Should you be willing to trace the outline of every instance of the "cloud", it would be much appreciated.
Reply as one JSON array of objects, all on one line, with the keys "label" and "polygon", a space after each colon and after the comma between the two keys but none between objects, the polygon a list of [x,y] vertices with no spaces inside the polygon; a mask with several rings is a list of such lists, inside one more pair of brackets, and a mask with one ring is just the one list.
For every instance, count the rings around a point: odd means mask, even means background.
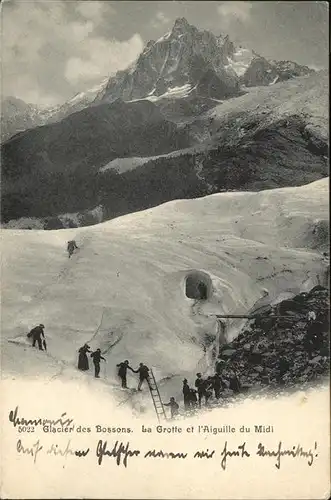
[{"label": "cloud", "polygon": [[26,2],[15,2],[4,5],[3,12],[2,55],[3,95],[13,95],[26,101],[44,105],[48,102],[52,105],[86,89],[86,84],[96,84],[111,74],[128,66],[140,54],[144,44],[139,34],[135,34],[127,40],[119,41],[98,35],[98,23],[108,15],[110,20],[116,11],[106,2],[77,2],[37,0]]},{"label": "cloud", "polygon": [[105,12],[106,7],[107,9],[107,14],[115,13],[115,10],[104,2],[100,1],[92,0],[94,1],[81,1],[77,2],[76,7],[76,11],[83,17],[89,20],[93,20],[95,22],[99,22],[102,18]]},{"label": "cloud", "polygon": [[238,21],[242,23],[246,23],[250,21],[252,6],[253,8],[253,4],[247,1],[226,1],[217,7],[218,14],[221,16],[222,24],[230,25],[233,21]]},{"label": "cloud", "polygon": [[326,69],[324,66],[313,64],[309,64],[307,65],[310,69],[314,69],[312,70],[319,72],[317,71],[322,71]]},{"label": "cloud", "polygon": [[159,28],[163,27],[169,23],[170,21],[170,20],[162,11],[158,11],[154,17],[151,22],[151,25],[155,28]]},{"label": "cloud", "polygon": [[125,69],[128,65],[134,61],[142,50],[144,45],[142,40],[139,34],[135,34],[129,40],[122,42],[115,41],[109,42],[102,38],[93,38],[83,42],[81,49],[83,53],[81,57],[72,57],[67,61],[65,73],[65,77],[70,83],[75,84],[81,81],[87,82],[100,80],[104,77],[119,70]]}]

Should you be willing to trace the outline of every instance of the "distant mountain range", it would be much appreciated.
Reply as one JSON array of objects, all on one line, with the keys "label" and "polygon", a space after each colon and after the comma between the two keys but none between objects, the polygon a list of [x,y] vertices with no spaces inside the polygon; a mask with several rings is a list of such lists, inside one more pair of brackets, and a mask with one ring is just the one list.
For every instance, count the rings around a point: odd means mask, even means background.
[{"label": "distant mountain range", "polygon": [[[208,31],[201,31],[189,24],[185,18],[177,18],[172,30],[156,41],[149,41],[137,60],[127,69],[106,80],[89,90],[78,94],[62,105],[46,109],[39,109],[34,105],[24,103],[20,98],[8,97],[2,101],[2,139],[5,140],[19,132],[38,126],[59,121],[74,112],[80,111],[90,105],[113,101],[119,98],[125,101],[144,99],[162,103],[166,98],[186,97],[193,115],[207,107],[212,107],[213,102],[201,103],[201,98],[222,100],[239,95],[248,87],[269,85],[292,78],[312,74],[314,70],[290,61],[269,61],[250,49],[235,46],[228,36],[216,36]],[[191,114],[187,108],[183,114]]]},{"label": "distant mountain range", "polygon": [[23,217],[58,218],[56,224],[62,227],[58,217],[65,213],[75,214],[72,220],[82,224],[93,222],[90,217],[77,216],[95,211],[105,219],[158,204],[176,198],[188,198],[229,189],[260,189],[309,182],[327,174],[327,147],[326,118],[328,85],[326,75],[289,61],[269,61],[247,49],[235,46],[227,36],[217,36],[192,26],[184,19],[176,19],[172,30],[156,41],[149,42],[134,64],[89,91],[78,95],[63,105],[49,110],[39,111],[17,99],[7,99],[2,109],[4,137],[21,130],[2,144],[2,217],[5,222]]},{"label": "distant mountain range", "polygon": [[1,103],[1,138],[3,142],[17,133],[22,132],[28,129],[59,121],[74,112],[79,111],[90,105],[104,86],[108,82],[108,78],[100,84],[85,92],[79,93],[64,104],[49,108],[44,109],[32,104],[27,104],[22,100],[12,96],[4,98]]}]

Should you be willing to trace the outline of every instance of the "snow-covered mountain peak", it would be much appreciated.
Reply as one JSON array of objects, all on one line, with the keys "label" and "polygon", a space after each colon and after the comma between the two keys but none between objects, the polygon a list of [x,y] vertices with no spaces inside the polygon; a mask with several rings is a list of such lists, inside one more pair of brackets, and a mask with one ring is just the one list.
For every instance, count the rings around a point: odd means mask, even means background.
[{"label": "snow-covered mountain peak", "polygon": [[[247,91],[247,87],[266,86],[292,78],[312,74],[314,70],[291,61],[270,61],[246,47],[235,45],[228,34],[216,35],[206,30],[199,30],[183,17],[176,19],[172,29],[156,40],[150,40],[136,60],[127,69],[119,71],[91,89],[79,93],[62,105],[44,110],[36,109],[17,101],[3,108],[2,115],[3,140],[20,131],[51,122],[58,121],[71,114],[94,104],[111,103],[118,99],[125,101],[165,97],[170,101],[179,96],[189,101],[198,100],[200,109],[201,100],[221,101],[238,96]],[[192,89],[188,93],[185,89]]]},{"label": "snow-covered mountain peak", "polygon": [[200,30],[192,25],[184,18],[177,18],[172,29],[156,41],[149,41],[135,63],[125,71],[118,72],[115,76],[110,78],[107,87],[98,95],[97,102],[111,102],[119,97],[127,101],[146,98],[152,94],[156,96],[165,94],[169,89],[181,87],[188,85],[195,88],[198,95],[208,97],[212,91],[213,97],[221,99],[238,94],[238,87],[239,81],[237,76],[231,69],[227,70],[225,66],[227,62],[227,57],[231,57],[234,50],[233,44],[227,36],[219,37],[208,31]]},{"label": "snow-covered mountain peak", "polygon": [[[126,70],[119,72],[109,79],[108,83],[96,98],[96,102],[112,102],[117,98],[129,101],[140,99],[146,99],[152,96],[157,97],[168,94],[170,98],[169,89],[180,88],[187,86],[195,89],[195,97],[222,100],[240,95],[245,87],[260,85],[263,86],[298,76],[307,75],[312,72],[310,69],[288,61],[276,62],[268,60],[246,47],[236,46],[228,34],[223,33],[218,36],[206,30],[201,30],[189,23],[184,17],[176,19],[171,30],[166,33],[156,41],[150,40],[136,61]],[[194,96],[191,92],[190,98]]]}]

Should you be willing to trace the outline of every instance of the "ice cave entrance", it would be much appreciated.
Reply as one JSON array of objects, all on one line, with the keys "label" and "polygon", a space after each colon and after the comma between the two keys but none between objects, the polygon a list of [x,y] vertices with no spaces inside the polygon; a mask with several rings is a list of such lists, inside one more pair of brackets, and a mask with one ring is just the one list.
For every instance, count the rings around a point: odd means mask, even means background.
[{"label": "ice cave entrance", "polygon": [[186,277],[186,285],[185,292],[187,297],[192,299],[201,300],[205,300],[211,297],[212,291],[212,281],[210,277],[207,273],[200,271],[195,270],[188,273]]}]

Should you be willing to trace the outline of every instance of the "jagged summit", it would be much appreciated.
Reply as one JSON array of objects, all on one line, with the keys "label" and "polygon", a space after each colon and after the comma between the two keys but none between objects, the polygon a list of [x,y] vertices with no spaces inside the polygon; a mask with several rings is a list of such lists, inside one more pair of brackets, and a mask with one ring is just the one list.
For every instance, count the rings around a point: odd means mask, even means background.
[{"label": "jagged summit", "polygon": [[141,99],[149,99],[158,98],[162,96],[174,98],[178,95],[182,98],[185,89],[184,97],[195,98],[210,98],[218,100],[223,100],[240,95],[244,87],[260,85],[265,86],[287,79],[312,73],[310,69],[291,62],[277,62],[268,60],[251,50],[240,46],[236,47],[228,34],[215,35],[211,32],[206,30],[200,30],[188,22],[186,18],[182,17],[176,19],[172,29],[157,40],[150,40],[135,62],[127,70],[121,71],[109,79],[108,83],[97,96],[96,102],[111,102],[120,97],[125,101]]},{"label": "jagged summit", "polygon": [[185,17],[181,17],[176,19],[173,27],[173,31],[178,30],[186,30],[191,28],[196,29],[194,26],[189,24]]},{"label": "jagged summit", "polygon": [[[201,31],[190,23],[184,18],[177,18],[171,31],[167,33],[156,41],[149,41],[135,63],[127,70],[119,72],[110,79],[105,89],[99,94],[97,101],[111,102],[118,97],[128,100],[147,98],[153,95],[159,96],[171,91],[175,88],[186,86],[187,93],[194,92],[199,95],[221,99],[239,95],[239,79],[232,67],[227,67],[228,59],[234,52],[234,45],[227,36],[219,37],[205,30]],[[205,84],[208,78],[208,85]]]}]

